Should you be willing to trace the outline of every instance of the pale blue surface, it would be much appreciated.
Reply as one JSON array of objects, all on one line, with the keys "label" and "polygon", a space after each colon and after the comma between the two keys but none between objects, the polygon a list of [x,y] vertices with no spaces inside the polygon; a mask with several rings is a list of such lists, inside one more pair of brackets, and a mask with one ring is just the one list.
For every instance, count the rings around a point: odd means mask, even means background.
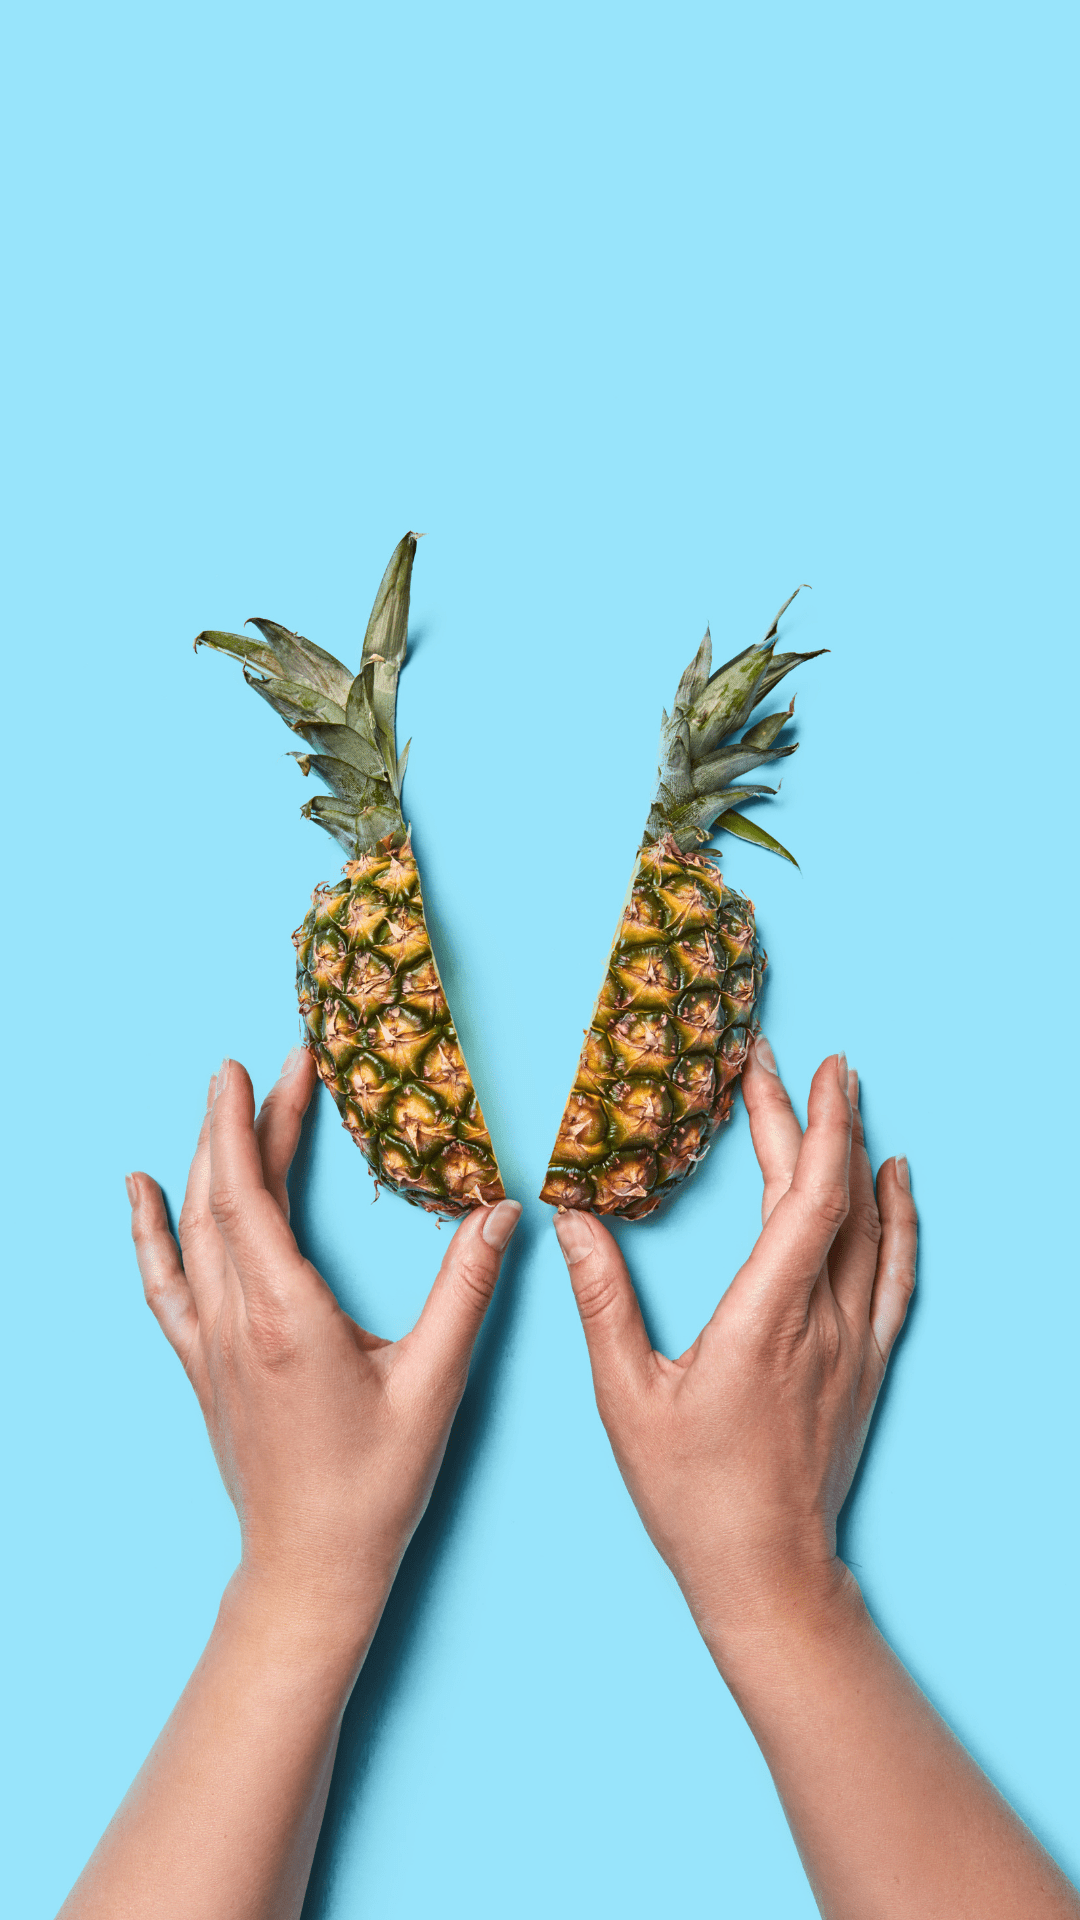
[{"label": "pale blue surface", "polygon": [[[13,1120],[5,1160],[14,1277],[6,1331],[9,1737],[7,1911],[38,1920],[54,1912],[172,1705],[208,1630],[237,1542],[189,1387],[139,1298],[121,1174],[134,1163],[157,1172],[177,1206],[207,1077],[227,1048],[265,1085],[294,1036],[290,933],[336,850],[297,814],[304,795],[284,730],[225,662],[189,650],[196,630],[267,613],[353,659],[381,567],[406,527],[424,528],[400,718],[415,741],[406,792],[455,1010],[524,1223],[433,1513],[413,1550],[352,1712],[308,1916],[803,1916],[814,1908],[765,1769],[623,1491],[593,1409],[581,1335],[538,1187],[649,799],[659,714],[709,617],[721,658],[757,638],[796,581],[812,581],[784,624],[786,645],[833,650],[794,678],[802,743],[768,822],[801,856],[802,873],[729,842],[725,870],[755,896],[772,963],[765,1021],[794,1088],[838,1045],[862,1071],[874,1154],[907,1150],[925,1223],[919,1296],[847,1525],[846,1543],[885,1631],[997,1781],[1076,1874],[1076,1662],[1075,851],[1065,739],[1076,690],[1067,128],[1074,112],[1065,8],[1041,5],[294,8],[187,4],[27,10],[8,25],[6,365],[13,423],[3,611],[16,662],[6,681]],[[410,1323],[440,1252],[433,1223],[371,1186],[324,1098],[299,1211],[307,1245],[351,1306],[386,1333]],[[623,1236],[659,1337],[676,1349],[693,1336],[753,1236],[758,1193],[743,1113],[669,1216]]]}]

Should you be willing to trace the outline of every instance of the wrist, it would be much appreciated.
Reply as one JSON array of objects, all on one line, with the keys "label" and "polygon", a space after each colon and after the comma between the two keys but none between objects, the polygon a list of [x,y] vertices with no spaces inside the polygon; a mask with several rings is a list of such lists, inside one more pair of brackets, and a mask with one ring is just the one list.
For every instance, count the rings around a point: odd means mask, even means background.
[{"label": "wrist", "polygon": [[693,1616],[722,1675],[735,1692],[740,1673],[775,1657],[786,1659],[844,1636],[867,1616],[860,1589],[849,1569],[836,1555],[822,1552],[799,1555],[760,1555],[735,1567],[728,1565],[721,1572],[681,1583]]},{"label": "wrist", "polygon": [[259,1643],[265,1656],[280,1666],[313,1675],[320,1673],[332,1682],[337,1675],[352,1685],[371,1644],[392,1583],[393,1573],[373,1569],[369,1576],[344,1583],[314,1577],[306,1570],[279,1566],[263,1567],[245,1557],[230,1580],[222,1599],[219,1621]]}]

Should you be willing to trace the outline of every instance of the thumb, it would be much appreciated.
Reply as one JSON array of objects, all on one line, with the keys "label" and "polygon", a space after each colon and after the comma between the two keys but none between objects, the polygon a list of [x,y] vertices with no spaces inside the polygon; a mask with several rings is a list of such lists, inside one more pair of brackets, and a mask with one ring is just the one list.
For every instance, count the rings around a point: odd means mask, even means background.
[{"label": "thumb", "polygon": [[410,1340],[422,1366],[454,1381],[459,1394],[463,1387],[474,1345],[499,1276],[503,1253],[521,1217],[521,1203],[504,1199],[493,1206],[476,1208],[465,1217],[452,1239]]},{"label": "thumb", "polygon": [[568,1269],[589,1352],[598,1402],[612,1391],[642,1384],[653,1353],[634,1289],[617,1243],[599,1220],[581,1211],[558,1211],[554,1218],[555,1229]]}]

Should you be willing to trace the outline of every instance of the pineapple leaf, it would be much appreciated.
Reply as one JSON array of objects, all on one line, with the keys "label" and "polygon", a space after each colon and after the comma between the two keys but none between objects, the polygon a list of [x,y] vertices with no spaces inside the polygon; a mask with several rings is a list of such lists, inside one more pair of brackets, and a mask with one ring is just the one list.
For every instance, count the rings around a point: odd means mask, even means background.
[{"label": "pineapple leaf", "polygon": [[381,756],[365,737],[348,725],[336,726],[303,723],[294,728],[318,752],[330,754],[348,762],[371,779],[385,779],[386,773]]},{"label": "pineapple leaf", "polygon": [[418,536],[410,532],[398,543],[383,576],[366,630],[359,672],[368,676],[365,683],[376,726],[375,738],[381,744],[388,769],[396,765],[396,704],[398,677],[406,655],[411,576]]},{"label": "pineapple leaf", "polygon": [[776,790],[762,786],[742,786],[735,784],[720,792],[693,797],[685,802],[662,808],[654,807],[647,829],[657,837],[666,831],[672,832],[680,846],[686,848],[708,837],[719,814],[734,803],[743,804],[750,800],[772,795]]},{"label": "pineapple leaf", "polygon": [[806,653],[796,653],[773,655],[769,662],[753,703],[755,706],[768,695],[783,677],[797,666],[827,653],[830,649],[820,649]]},{"label": "pineapple leaf", "polygon": [[344,725],[345,711],[323,694],[309,687],[281,678],[260,678],[245,667],[245,678],[250,686],[266,700],[291,727],[315,722],[331,725]]},{"label": "pineapple leaf", "polygon": [[297,762],[306,777],[312,770],[325,781],[333,795],[362,807],[385,800],[385,780],[375,781],[369,779],[346,760],[329,755],[295,753],[291,755]]},{"label": "pineapple leaf", "polygon": [[674,705],[677,712],[687,713],[705,690],[711,673],[712,647],[710,630],[707,626],[703,640],[693,660],[683,673],[676,693]]},{"label": "pineapple leaf", "polygon": [[764,717],[743,735],[741,743],[742,747],[761,748],[771,747],[782,729],[793,716],[795,701],[794,695],[787,710]]},{"label": "pineapple leaf", "polygon": [[205,630],[195,638],[194,647],[196,651],[204,645],[238,659],[271,675],[277,675],[280,671],[280,663],[271,648],[249,637],[216,630]]},{"label": "pineapple leaf", "polygon": [[338,705],[345,705],[352,676],[348,669],[332,655],[305,638],[267,619],[254,618],[247,623],[256,626],[264,636],[277,657],[278,669],[284,676],[301,684],[308,684],[325,694]]},{"label": "pineapple leaf", "polygon": [[786,848],[764,829],[734,810],[723,812],[715,823],[714,831],[724,830],[749,843],[782,856],[798,869],[798,863]]},{"label": "pineapple leaf", "polygon": [[366,630],[361,659],[361,667],[375,656],[399,669],[405,659],[411,573],[419,536],[410,532],[398,543],[384,573]]},{"label": "pineapple leaf", "polygon": [[373,847],[388,834],[400,832],[402,824],[398,811],[376,806],[358,807],[340,799],[317,795],[301,808],[302,816],[325,828],[354,858],[362,850]]},{"label": "pineapple leaf", "polygon": [[743,774],[763,764],[795,753],[798,742],[786,747],[765,749],[747,748],[743,745],[726,747],[707,757],[693,769],[694,792],[700,795],[719,790]]},{"label": "pineapple leaf", "polygon": [[396,774],[393,783],[395,794],[399,802],[411,744],[411,739],[407,743],[396,763]]},{"label": "pineapple leaf", "polygon": [[807,583],[803,583],[788,597],[780,608],[762,642],[762,647],[767,647],[775,641],[780,620],[799,592],[804,589],[811,590]]},{"label": "pineapple leaf", "polygon": [[689,715],[694,756],[698,758],[744,724],[760,696],[759,688],[768,666],[768,649],[751,648],[727,663],[712,676],[704,692]]},{"label": "pineapple leaf", "polygon": [[370,674],[362,668],[351,683],[346,710],[346,723],[349,728],[368,741],[374,749],[382,755],[378,729],[370,698]]}]

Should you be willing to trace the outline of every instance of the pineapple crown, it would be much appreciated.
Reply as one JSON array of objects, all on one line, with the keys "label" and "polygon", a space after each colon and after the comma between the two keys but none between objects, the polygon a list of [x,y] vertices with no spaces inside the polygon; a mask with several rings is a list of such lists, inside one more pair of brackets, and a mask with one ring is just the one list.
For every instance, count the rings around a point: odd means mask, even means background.
[{"label": "pineapple crown", "polygon": [[396,704],[398,677],[406,656],[410,582],[418,535],[410,532],[397,544],[383,577],[365,633],[359,671],[354,677],[340,661],[306,639],[266,619],[251,619],[263,640],[211,629],[198,634],[194,646],[206,645],[242,661],[245,679],[315,751],[293,754],[305,776],[314,770],[330,788],[330,795],[315,795],[300,811],[323,827],[355,858],[388,836],[400,843],[406,835],[400,795],[410,744],[398,758],[396,747]]},{"label": "pineapple crown", "polygon": [[775,793],[776,789],[760,785],[736,784],[738,776],[796,751],[798,743],[776,748],[774,742],[793,713],[795,703],[758,721],[736,743],[721,745],[745,725],[752,711],[794,667],[827,651],[775,654],[779,620],[801,588],[797,588],[780,609],[762,643],[745,650],[713,672],[711,637],[708,628],[696,655],[680,679],[671,716],[663,714],[658,785],[645,832],[645,845],[670,836],[682,852],[690,851],[721,829],[797,864],[791,854],[765,830],[735,810],[738,805]]}]

